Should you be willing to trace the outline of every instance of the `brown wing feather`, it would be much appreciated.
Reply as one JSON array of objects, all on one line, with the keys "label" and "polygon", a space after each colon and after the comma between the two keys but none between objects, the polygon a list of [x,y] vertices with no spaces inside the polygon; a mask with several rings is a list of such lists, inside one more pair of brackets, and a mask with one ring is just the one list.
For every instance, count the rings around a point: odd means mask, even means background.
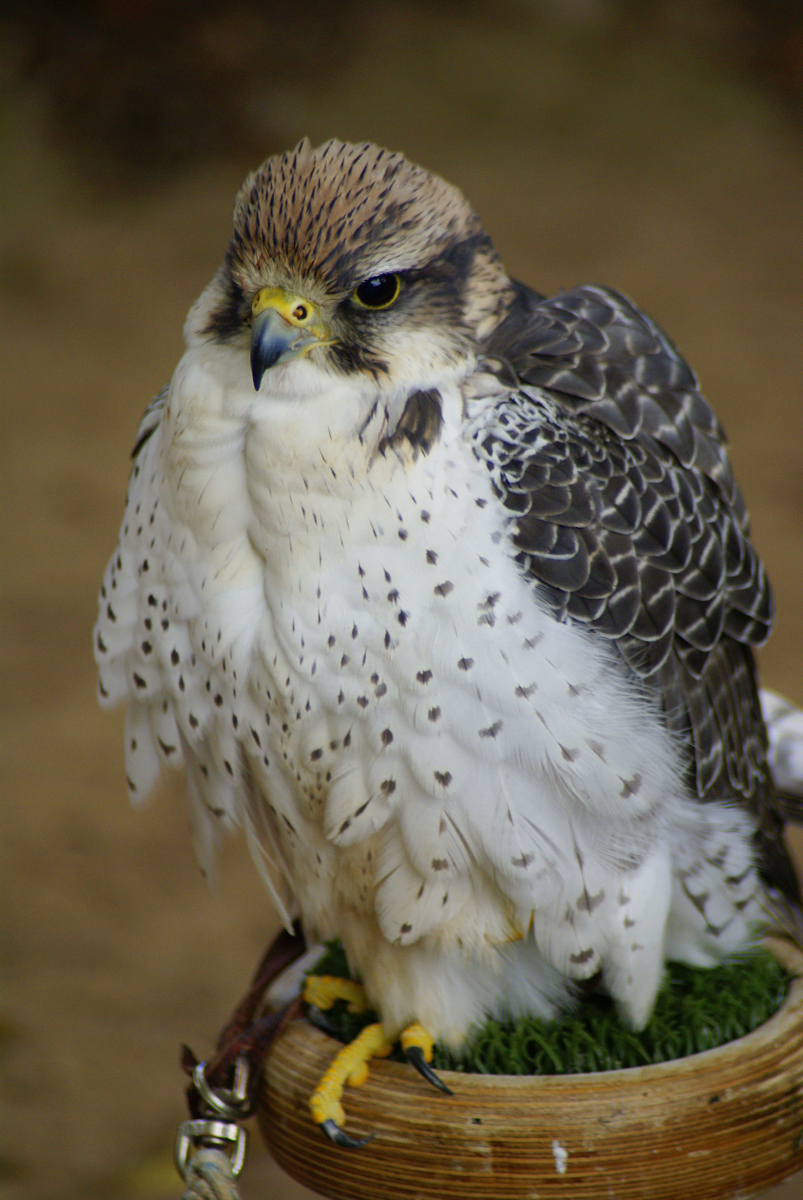
[{"label": "brown wing feather", "polygon": [[723,429],[701,394],[695,376],[663,333],[622,295],[599,287],[582,287],[547,301],[519,286],[518,302],[485,347],[489,365],[519,385],[497,408],[496,423],[484,432],[476,450],[488,465],[505,506],[516,515],[512,539],[522,570],[533,579],[558,618],[581,622],[612,642],[629,669],[660,697],[670,728],[689,746],[689,784],[701,799],[740,798],[758,818],[760,853],[768,879],[791,898],[799,894],[781,837],[780,809],[767,766],[767,739],[758,699],[752,647],[765,641],[772,623],[772,599],[766,575],[750,540],[746,509],[732,473]]}]

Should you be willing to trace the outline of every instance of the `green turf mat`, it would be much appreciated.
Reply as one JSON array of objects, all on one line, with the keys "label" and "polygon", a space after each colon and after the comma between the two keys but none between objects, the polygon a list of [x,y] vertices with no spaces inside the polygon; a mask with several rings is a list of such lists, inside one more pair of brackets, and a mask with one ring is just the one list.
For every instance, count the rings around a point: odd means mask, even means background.
[{"label": "green turf mat", "polygon": [[[612,1000],[600,993],[584,998],[572,1012],[553,1022],[527,1017],[501,1024],[491,1021],[473,1030],[459,1052],[436,1045],[433,1062],[435,1068],[487,1074],[567,1074],[609,1070],[670,1061],[730,1042],[761,1025],[779,1008],[786,996],[791,976],[768,951],[759,948],[708,970],[670,963],[651,1018],[644,1030],[635,1033],[620,1022]],[[339,1002],[322,1016],[325,1028],[344,1042],[351,1041],[365,1025],[377,1019],[374,1014],[349,1015],[344,1002]],[[333,941],[310,974],[349,977],[348,965],[340,944]],[[404,1062],[400,1050],[395,1056]]]}]

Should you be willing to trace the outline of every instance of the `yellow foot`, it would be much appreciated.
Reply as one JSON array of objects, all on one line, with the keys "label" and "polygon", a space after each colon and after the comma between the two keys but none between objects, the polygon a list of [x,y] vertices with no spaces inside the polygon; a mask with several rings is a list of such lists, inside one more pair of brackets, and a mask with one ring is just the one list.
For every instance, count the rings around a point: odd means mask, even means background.
[{"label": "yellow foot", "polygon": [[[346,1117],[341,1101],[345,1085],[360,1086],[368,1078],[368,1063],[372,1058],[386,1057],[392,1052],[393,1046],[380,1022],[366,1026],[356,1038],[339,1052],[321,1079],[310,1100],[310,1110],[314,1121],[333,1142],[344,1147],[359,1147],[370,1141],[373,1135],[361,1140],[353,1139],[342,1130]],[[442,1082],[429,1065],[433,1055],[434,1040],[417,1021],[405,1029],[400,1036],[401,1045],[409,1062],[432,1084],[444,1093],[451,1095],[451,1090]],[[348,998],[351,994],[328,984],[346,984],[350,982],[322,977],[309,977],[308,982],[316,985],[322,978],[326,985],[320,994],[316,986],[305,988],[305,998],[309,1003],[329,1007],[337,999]],[[354,1002],[364,1003],[365,998],[354,995]]]},{"label": "yellow foot", "polygon": [[442,1081],[429,1065],[433,1056],[434,1040],[419,1022],[415,1022],[402,1031],[400,1038],[402,1048],[408,1060],[423,1077],[434,1086],[446,1094],[453,1095],[452,1091]]},{"label": "yellow foot", "polygon": [[356,1140],[345,1134],[341,1127],[345,1122],[345,1114],[341,1101],[344,1085],[359,1086],[368,1078],[368,1062],[375,1057],[386,1057],[392,1052],[393,1044],[388,1039],[381,1024],[377,1023],[368,1026],[348,1045],[339,1052],[321,1079],[310,1100],[310,1109],[313,1119],[331,1140],[342,1146],[355,1147],[366,1144],[371,1138]]},{"label": "yellow foot", "polygon": [[310,975],[305,980],[303,998],[305,1002],[322,1010],[328,1010],[340,999],[348,1001],[348,1012],[357,1014],[368,1011],[370,1007],[362,985],[352,980],[331,976],[322,976]]}]

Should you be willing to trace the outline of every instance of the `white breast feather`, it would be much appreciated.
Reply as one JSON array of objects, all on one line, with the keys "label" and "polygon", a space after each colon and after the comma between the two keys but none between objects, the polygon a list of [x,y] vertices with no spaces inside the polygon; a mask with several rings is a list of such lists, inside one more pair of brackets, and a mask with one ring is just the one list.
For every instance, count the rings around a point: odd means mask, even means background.
[{"label": "white breast feather", "polygon": [[[126,767],[132,799],[144,799],[162,767],[186,763],[194,842],[204,869],[211,870],[217,829],[243,822],[281,914],[289,922],[292,904],[276,873],[284,877],[308,926],[322,936],[340,935],[389,1025],[428,1019],[433,1033],[458,1040],[472,1019],[522,1006],[546,1012],[566,994],[566,981],[602,971],[613,994],[636,1025],[647,1019],[666,951],[701,960],[714,953],[698,904],[706,882],[679,882],[676,846],[721,841],[741,866],[749,824],[687,800],[678,772],[678,756],[655,713],[625,679],[605,644],[570,624],[558,624],[519,572],[506,543],[506,517],[462,427],[462,399],[444,388],[444,434],[428,456],[377,455],[353,435],[363,398],[344,389],[337,405],[323,395],[303,402],[249,396],[223,381],[210,357],[191,349],[176,372],[159,426],[142,450],[132,479],[118,554],[109,566],[96,638],[104,703],[127,698]],[[725,893],[704,919],[733,927],[732,944],[742,939],[753,910]]]}]

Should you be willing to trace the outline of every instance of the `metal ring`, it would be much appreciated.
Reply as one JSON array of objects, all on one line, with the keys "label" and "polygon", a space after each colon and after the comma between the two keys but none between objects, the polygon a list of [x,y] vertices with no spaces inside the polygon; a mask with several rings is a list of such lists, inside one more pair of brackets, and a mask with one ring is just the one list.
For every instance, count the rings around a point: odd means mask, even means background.
[{"label": "metal ring", "polygon": [[176,1168],[183,1179],[185,1180],[193,1145],[198,1144],[217,1149],[223,1148],[227,1143],[234,1146],[231,1156],[231,1171],[234,1178],[241,1172],[245,1158],[247,1137],[245,1130],[237,1124],[212,1120],[195,1120],[185,1122],[180,1126],[177,1136],[174,1155]]},{"label": "metal ring", "polygon": [[212,1111],[229,1120],[238,1120],[243,1114],[243,1109],[247,1099],[248,1063],[242,1055],[236,1062],[234,1087],[230,1090],[226,1089],[215,1090],[211,1088],[204,1074],[206,1063],[199,1063],[194,1069],[192,1075],[193,1082],[203,1100]]}]

